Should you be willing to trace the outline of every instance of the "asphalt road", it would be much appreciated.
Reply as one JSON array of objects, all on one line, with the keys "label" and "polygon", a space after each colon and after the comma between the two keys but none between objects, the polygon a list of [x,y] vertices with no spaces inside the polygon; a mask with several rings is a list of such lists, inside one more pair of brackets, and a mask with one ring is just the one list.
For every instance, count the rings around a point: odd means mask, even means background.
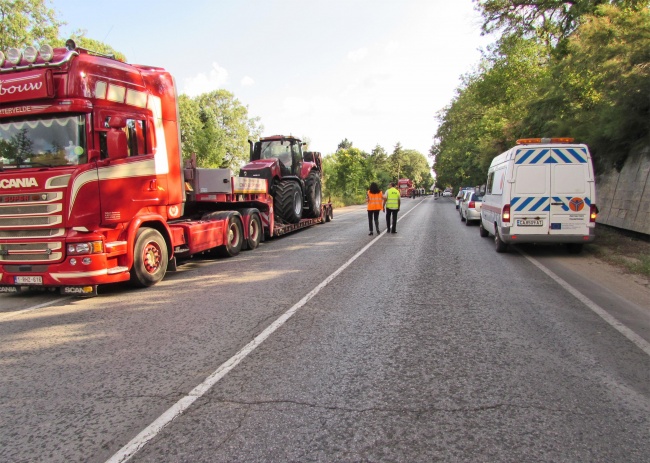
[{"label": "asphalt road", "polygon": [[[142,462],[428,462],[433,461],[650,462],[650,338],[647,317],[626,315],[623,326],[614,326],[519,252],[495,253],[491,240],[479,238],[477,227],[460,225],[452,199],[404,199],[397,234],[369,237],[364,207],[335,210],[335,220],[264,244],[233,259],[193,260],[152,288],[137,291],[123,285],[100,289],[100,297],[89,299],[62,298],[55,294],[0,295],[0,461],[12,462]],[[571,274],[554,260],[555,249],[531,256],[611,314],[623,303],[601,288],[591,288],[587,277]]]}]

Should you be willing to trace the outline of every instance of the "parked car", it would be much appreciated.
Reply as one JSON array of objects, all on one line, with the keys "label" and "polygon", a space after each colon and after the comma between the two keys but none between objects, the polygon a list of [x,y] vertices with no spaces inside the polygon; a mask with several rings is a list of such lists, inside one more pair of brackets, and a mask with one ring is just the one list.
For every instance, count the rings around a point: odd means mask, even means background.
[{"label": "parked car", "polygon": [[465,224],[469,226],[471,221],[479,221],[481,218],[481,211],[483,196],[471,190],[467,190],[464,195],[460,205],[460,209],[461,221],[465,221]]},{"label": "parked car", "polygon": [[456,195],[456,209],[460,210],[460,202],[463,196],[465,191],[470,190],[470,189],[473,190],[473,188],[471,187],[461,187]]}]

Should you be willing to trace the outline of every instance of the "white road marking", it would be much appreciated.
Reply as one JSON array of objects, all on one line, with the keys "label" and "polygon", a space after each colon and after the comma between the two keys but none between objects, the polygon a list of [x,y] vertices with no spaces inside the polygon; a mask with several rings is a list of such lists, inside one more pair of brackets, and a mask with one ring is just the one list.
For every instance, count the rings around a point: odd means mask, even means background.
[{"label": "white road marking", "polygon": [[[106,463],[122,463],[127,461],[133,456],[152,439],[157,436],[164,427],[187,410],[194,402],[205,394],[219,381],[267,339],[274,332],[284,324],[302,307],[373,245],[386,233],[382,233],[372,240],[345,263],[282,315],[232,357],[221,365],[201,383],[167,410],[110,458]],[[418,206],[421,202],[399,217],[398,222]]]},{"label": "white road marking", "polygon": [[50,301],[31,307],[18,311],[5,314],[0,317],[0,321],[25,313],[41,308],[56,304],[57,303],[71,298],[71,296],[67,296]]},{"label": "white road marking", "polygon": [[599,316],[606,322],[632,342],[650,357],[650,344],[634,332],[624,325],[602,308],[585,296],[572,286],[538,261],[526,253],[519,249],[517,251],[567,291],[579,300]]}]

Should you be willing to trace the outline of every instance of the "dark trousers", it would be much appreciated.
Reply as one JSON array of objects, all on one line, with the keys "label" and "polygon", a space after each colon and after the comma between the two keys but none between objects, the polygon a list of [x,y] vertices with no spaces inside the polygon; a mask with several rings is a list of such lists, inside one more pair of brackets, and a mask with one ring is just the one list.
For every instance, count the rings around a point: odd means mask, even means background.
[{"label": "dark trousers", "polygon": [[[386,216],[387,230],[392,232],[396,232],[396,226],[398,210],[396,209],[392,209],[386,208]],[[392,227],[391,224],[391,215],[392,217]]]},{"label": "dark trousers", "polygon": [[373,233],[373,219],[374,221],[375,227],[378,233],[379,233],[379,210],[368,210],[368,217],[369,231]]}]

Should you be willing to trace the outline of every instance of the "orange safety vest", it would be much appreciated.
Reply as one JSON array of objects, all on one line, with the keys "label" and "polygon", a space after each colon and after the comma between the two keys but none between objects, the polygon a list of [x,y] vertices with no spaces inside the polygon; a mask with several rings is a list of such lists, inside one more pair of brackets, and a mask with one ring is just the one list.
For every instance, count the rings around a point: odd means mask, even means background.
[{"label": "orange safety vest", "polygon": [[374,210],[382,210],[383,202],[383,195],[381,191],[379,193],[373,194],[368,191],[367,193],[368,203],[367,210],[371,211]]}]

